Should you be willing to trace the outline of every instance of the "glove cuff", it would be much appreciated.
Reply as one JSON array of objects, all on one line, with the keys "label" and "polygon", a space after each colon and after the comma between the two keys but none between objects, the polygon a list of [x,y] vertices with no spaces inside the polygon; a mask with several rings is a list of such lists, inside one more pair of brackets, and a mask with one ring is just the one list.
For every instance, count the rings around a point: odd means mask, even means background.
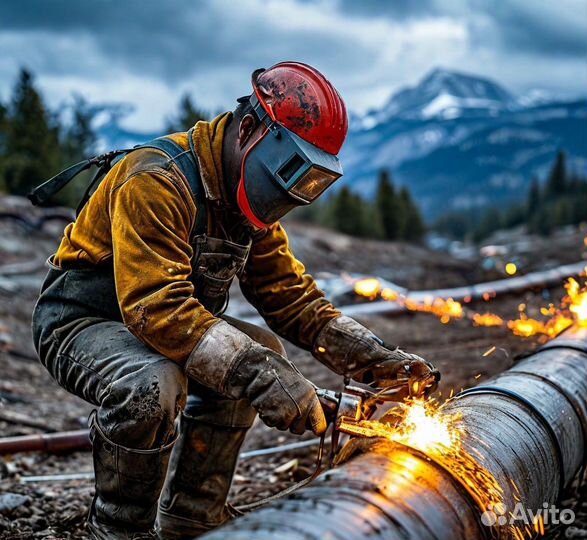
[{"label": "glove cuff", "polygon": [[381,348],[383,342],[368,329],[350,317],[343,315],[329,321],[320,332],[314,343],[312,354],[322,363],[338,374],[348,376],[376,361],[377,353]]},{"label": "glove cuff", "polygon": [[[213,390],[222,395],[227,395],[226,390],[228,380],[235,366],[246,351],[252,346],[253,342],[249,336],[223,320],[219,320],[206,331],[187,359],[185,366],[185,371],[188,376],[204,386]],[[228,397],[240,397],[229,395]]]}]

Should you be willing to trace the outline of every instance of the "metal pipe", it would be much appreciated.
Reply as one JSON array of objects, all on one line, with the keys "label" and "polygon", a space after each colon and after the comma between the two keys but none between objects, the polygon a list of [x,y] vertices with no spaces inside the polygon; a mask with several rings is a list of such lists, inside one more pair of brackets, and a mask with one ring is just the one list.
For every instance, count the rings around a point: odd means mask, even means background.
[{"label": "metal pipe", "polygon": [[80,450],[85,450],[91,448],[88,430],[73,431],[54,433],[7,437],[0,439],[0,455],[12,454],[17,452],[40,451],[51,453],[62,453]]},{"label": "metal pipe", "polygon": [[[429,298],[441,298],[446,299],[450,298],[457,301],[462,301],[466,299],[477,300],[483,299],[485,295],[497,296],[522,292],[538,288],[542,289],[551,286],[559,286],[566,278],[579,276],[585,269],[585,261],[580,261],[576,263],[564,265],[547,270],[542,270],[504,279],[452,288],[417,291],[409,291],[404,295],[414,302],[424,302]],[[374,301],[340,307],[346,315],[354,317],[379,314],[395,315],[407,312],[406,306],[397,302],[381,300]]]},{"label": "metal pipe", "polygon": [[[498,522],[492,526],[484,525],[480,518],[486,508],[479,508],[473,493],[464,480],[416,450],[381,439],[354,440],[362,451],[340,466],[324,473],[311,485],[206,535],[206,539],[260,540],[278,538],[282,540],[310,540],[328,538],[334,540],[384,539],[397,540],[446,540],[495,538],[508,539],[516,534],[511,528]],[[509,520],[519,500],[528,518],[527,510],[546,512],[543,505],[551,506],[584,463],[587,433],[587,329],[574,328],[521,361],[513,368],[447,402],[442,409],[448,413],[459,413],[463,449],[477,460],[497,480],[503,491],[504,519]],[[513,522],[524,530],[526,524]],[[501,517],[501,508],[493,517]],[[531,522],[527,529],[535,529]]]},{"label": "metal pipe", "polygon": [[[91,449],[89,430],[79,430],[66,432],[50,433],[0,438],[0,455],[14,454],[18,452],[41,451],[56,453],[62,453],[68,451],[84,450]],[[244,451],[239,454],[239,460],[245,460],[275,454],[284,453],[319,446],[321,442],[320,437],[307,440],[294,442],[281,445]],[[329,443],[329,437],[325,442]]]},{"label": "metal pipe", "polygon": [[[575,263],[563,265],[551,269],[538,271],[514,277],[452,288],[412,291],[405,291],[402,295],[417,303],[425,303],[427,299],[433,298],[452,299],[456,301],[466,301],[483,299],[485,295],[498,296],[523,292],[529,290],[558,286],[567,278],[581,275],[584,271],[586,264],[584,260]],[[395,301],[380,300],[368,301],[361,303],[338,306],[338,300],[334,298],[334,302],[345,315],[356,317],[376,315],[397,316],[409,311],[403,303]],[[239,302],[230,305],[227,314],[248,322],[259,325],[265,325],[264,321],[251,306]],[[354,285],[349,283],[348,290],[339,292],[339,300],[354,291]]]}]

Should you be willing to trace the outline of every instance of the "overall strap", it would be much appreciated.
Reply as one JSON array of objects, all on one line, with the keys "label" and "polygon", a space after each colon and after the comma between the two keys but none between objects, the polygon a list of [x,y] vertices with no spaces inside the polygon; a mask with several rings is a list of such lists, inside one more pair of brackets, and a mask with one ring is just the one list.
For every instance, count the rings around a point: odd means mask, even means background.
[{"label": "overall strap", "polygon": [[164,137],[158,138],[144,144],[136,146],[133,150],[144,148],[154,148],[162,151],[169,156],[170,160],[174,162],[182,172],[187,180],[191,190],[198,205],[196,216],[196,222],[194,232],[195,236],[207,233],[207,219],[206,196],[199,169],[194,147],[192,141],[193,128],[188,131],[188,138],[190,142],[190,149],[184,150],[179,144],[168,138]]}]

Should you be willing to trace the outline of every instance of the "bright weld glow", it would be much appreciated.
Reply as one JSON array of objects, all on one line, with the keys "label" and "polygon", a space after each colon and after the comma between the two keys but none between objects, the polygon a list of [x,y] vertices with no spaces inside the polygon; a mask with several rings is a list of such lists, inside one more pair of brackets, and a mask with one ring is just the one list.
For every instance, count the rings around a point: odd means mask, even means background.
[{"label": "bright weld glow", "polygon": [[[368,420],[357,422],[341,422],[340,429],[347,433],[364,437],[380,437],[418,450],[449,471],[465,487],[477,504],[480,512],[503,505],[503,490],[493,475],[474,457],[464,450],[462,442],[465,433],[460,424],[460,414],[444,413],[435,400],[414,399],[399,406],[380,421]],[[524,539],[525,535],[522,530],[509,524],[511,537]],[[416,461],[413,468],[417,467]]]},{"label": "bright weld glow", "polygon": [[521,316],[519,319],[508,321],[507,325],[508,327],[514,335],[522,337],[529,337],[538,334],[545,334],[545,327],[543,322],[533,319],[526,318],[525,316]]},{"label": "bright weld glow", "polygon": [[443,324],[447,324],[454,319],[460,319],[464,316],[464,311],[461,303],[450,298],[446,299],[440,298],[429,298],[423,303],[414,301],[408,297],[404,299],[403,304],[408,310],[418,312],[430,313],[438,317]]},{"label": "bright weld glow", "polygon": [[516,274],[517,272],[517,267],[515,263],[511,262],[510,262],[505,265],[505,270],[506,274],[512,276]]},{"label": "bright weld glow", "polygon": [[442,323],[446,324],[455,319],[461,319],[464,314],[463,308],[461,303],[450,298],[446,299],[429,297],[423,302],[418,302],[406,297],[400,296],[398,292],[388,288],[384,288],[379,280],[375,278],[365,278],[354,283],[354,292],[358,295],[373,300],[380,298],[387,301],[396,301],[400,303],[410,311],[431,313],[438,317]]},{"label": "bright weld glow", "polygon": [[417,449],[423,452],[439,451],[458,444],[460,432],[455,426],[456,416],[443,414],[439,412],[437,403],[433,400],[415,399],[399,405],[399,412],[393,414],[399,420],[396,424],[392,424],[376,421],[366,420],[355,423],[347,423],[343,420],[342,429],[346,432],[359,434],[363,436],[375,437],[380,436],[406,445]]},{"label": "bright weld glow", "polygon": [[386,301],[396,301],[398,300],[400,296],[398,292],[390,288],[383,288],[381,291],[381,298]]},{"label": "bright weld glow", "polygon": [[354,285],[354,289],[355,293],[361,296],[366,297],[372,300],[378,297],[382,290],[382,286],[378,279],[374,278],[368,278],[357,281]]},{"label": "bright weld glow", "polygon": [[451,429],[450,417],[444,417],[435,410],[427,405],[425,401],[419,400],[413,402],[407,409],[403,422],[404,431],[398,442],[402,442],[407,445],[414,447],[424,452],[442,446],[448,447],[452,445],[458,437],[458,431]]}]

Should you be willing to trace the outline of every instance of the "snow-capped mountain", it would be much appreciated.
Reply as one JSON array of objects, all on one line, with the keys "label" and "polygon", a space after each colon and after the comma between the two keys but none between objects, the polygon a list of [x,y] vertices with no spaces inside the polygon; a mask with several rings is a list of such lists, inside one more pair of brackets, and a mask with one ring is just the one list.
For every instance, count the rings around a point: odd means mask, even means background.
[{"label": "snow-capped mountain", "polygon": [[467,209],[518,200],[524,196],[533,175],[543,179],[557,151],[561,149],[568,153],[571,166],[587,174],[587,99],[557,99],[538,91],[519,97],[486,78],[437,69],[427,75],[417,86],[403,89],[394,94],[381,109],[371,111],[362,117],[353,116],[350,133],[341,156],[345,171],[345,182],[357,190],[368,195],[373,193],[378,172],[388,167],[397,183],[409,185],[429,220],[449,210]]},{"label": "snow-capped mountain", "polygon": [[[389,169],[396,183],[408,185],[429,221],[449,210],[473,209],[491,204],[504,204],[524,197],[532,177],[544,178],[558,150],[567,151],[570,166],[580,173],[587,174],[587,99],[556,97],[537,89],[523,96],[516,96],[496,82],[483,77],[435,68],[415,86],[399,90],[379,109],[370,111],[364,115],[350,114],[350,132],[341,154],[345,177],[335,186],[347,185],[367,196],[373,195],[378,173],[383,168]],[[129,147],[155,137],[161,133],[140,133],[120,128],[124,108],[103,108],[95,120],[101,148]]]},{"label": "snow-capped mountain", "polygon": [[386,104],[378,111],[371,111],[365,117],[363,126],[368,128],[380,123],[396,118],[425,120],[434,117],[451,119],[466,114],[490,115],[516,105],[516,100],[513,95],[497,84],[479,77],[438,69],[434,69],[415,87],[405,88],[392,95]]}]

